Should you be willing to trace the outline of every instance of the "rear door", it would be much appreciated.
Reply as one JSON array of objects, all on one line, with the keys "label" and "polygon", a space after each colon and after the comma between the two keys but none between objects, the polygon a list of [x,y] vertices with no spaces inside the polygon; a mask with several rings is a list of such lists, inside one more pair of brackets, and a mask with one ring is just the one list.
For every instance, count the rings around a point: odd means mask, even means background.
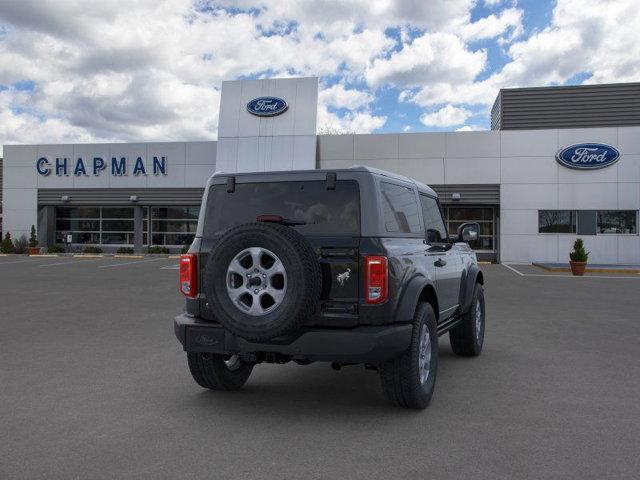
[{"label": "rear door", "polygon": [[428,268],[434,271],[441,319],[444,319],[454,313],[459,303],[460,280],[462,267],[460,256],[452,248],[452,244],[448,240],[446,228],[437,200],[433,197],[420,193],[420,198],[425,226],[425,234],[428,247],[427,254]]}]

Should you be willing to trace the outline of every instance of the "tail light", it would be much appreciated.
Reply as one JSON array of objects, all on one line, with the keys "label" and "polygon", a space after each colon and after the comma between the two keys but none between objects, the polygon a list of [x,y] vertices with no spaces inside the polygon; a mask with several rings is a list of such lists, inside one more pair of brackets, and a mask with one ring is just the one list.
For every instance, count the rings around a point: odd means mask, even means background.
[{"label": "tail light", "polygon": [[197,256],[194,254],[185,254],[180,256],[179,272],[180,292],[186,296],[194,299],[198,295],[197,278]]},{"label": "tail light", "polygon": [[388,294],[388,264],[387,257],[383,256],[365,256],[365,303],[372,304],[382,303],[387,300]]}]

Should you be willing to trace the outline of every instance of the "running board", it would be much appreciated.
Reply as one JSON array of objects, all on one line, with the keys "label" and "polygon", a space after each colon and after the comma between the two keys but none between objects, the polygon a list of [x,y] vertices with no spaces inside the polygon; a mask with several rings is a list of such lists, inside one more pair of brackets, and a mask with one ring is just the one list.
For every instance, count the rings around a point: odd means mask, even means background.
[{"label": "running board", "polygon": [[450,330],[456,326],[462,321],[462,317],[458,315],[455,315],[437,326],[437,331],[438,337],[446,333]]}]

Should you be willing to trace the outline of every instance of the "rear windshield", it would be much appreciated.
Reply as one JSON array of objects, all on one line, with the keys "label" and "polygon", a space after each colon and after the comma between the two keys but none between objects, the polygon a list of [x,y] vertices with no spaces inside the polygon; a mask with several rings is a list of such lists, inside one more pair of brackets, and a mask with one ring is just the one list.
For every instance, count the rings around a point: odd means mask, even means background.
[{"label": "rear windshield", "polygon": [[333,236],[339,235],[360,236],[360,208],[358,183],[353,180],[338,180],[334,190],[328,190],[325,181],[284,182],[270,183],[236,183],[234,192],[228,193],[226,185],[213,185],[208,196],[207,212],[204,225],[205,235],[209,237],[220,235],[230,228],[243,223],[256,222],[258,215],[278,215],[290,220],[305,222],[305,224],[293,226],[295,230],[304,235]]}]

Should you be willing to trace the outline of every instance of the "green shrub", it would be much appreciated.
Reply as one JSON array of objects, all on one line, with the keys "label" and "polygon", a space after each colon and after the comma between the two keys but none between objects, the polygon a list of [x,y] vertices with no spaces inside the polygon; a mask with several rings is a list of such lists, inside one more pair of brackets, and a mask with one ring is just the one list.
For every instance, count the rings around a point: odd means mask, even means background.
[{"label": "green shrub", "polygon": [[188,253],[189,247],[190,249],[190,244],[186,244],[188,245],[184,245],[181,250],[181,253],[184,254]]},{"label": "green shrub", "polygon": [[36,247],[38,246],[38,242],[36,232],[35,226],[33,225],[32,224],[31,229],[29,241],[29,247]]},{"label": "green shrub", "polygon": [[0,244],[0,252],[5,254],[14,253],[15,250],[14,245],[9,232],[7,232],[4,238]]},{"label": "green shrub", "polygon": [[88,254],[99,254],[103,252],[104,251],[100,248],[95,246],[88,246],[83,249],[83,253]]},{"label": "green shrub", "polygon": [[570,251],[570,259],[575,262],[586,262],[588,259],[589,252],[586,252],[584,248],[584,244],[582,239],[579,238],[575,240],[572,253]]},{"label": "green shrub", "polygon": [[132,254],[134,253],[134,249],[130,247],[122,247],[118,248],[116,253],[119,254]]},{"label": "green shrub", "polygon": [[153,254],[169,254],[170,252],[168,248],[163,246],[153,246],[148,248],[148,253]]},{"label": "green shrub", "polygon": [[53,245],[49,247],[48,247],[47,251],[52,254],[63,253],[65,253],[65,249],[63,246],[59,245]]},{"label": "green shrub", "polygon": [[28,241],[25,235],[21,235],[14,243],[14,253],[18,254],[22,254],[27,253],[28,243]]}]

